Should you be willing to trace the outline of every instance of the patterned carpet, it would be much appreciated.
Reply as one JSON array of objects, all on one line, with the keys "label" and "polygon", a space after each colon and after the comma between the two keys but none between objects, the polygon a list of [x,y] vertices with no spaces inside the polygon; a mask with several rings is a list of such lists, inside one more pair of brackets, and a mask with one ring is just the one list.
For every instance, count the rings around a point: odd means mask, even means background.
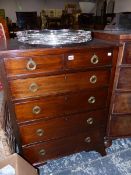
[{"label": "patterned carpet", "polygon": [[68,156],[61,158],[56,160],[50,161],[45,165],[40,167],[40,175],[131,175],[131,138],[129,139],[120,139],[114,140],[112,146],[106,150],[107,152],[107,156],[103,157],[98,153],[94,151],[86,152],[82,152]]}]

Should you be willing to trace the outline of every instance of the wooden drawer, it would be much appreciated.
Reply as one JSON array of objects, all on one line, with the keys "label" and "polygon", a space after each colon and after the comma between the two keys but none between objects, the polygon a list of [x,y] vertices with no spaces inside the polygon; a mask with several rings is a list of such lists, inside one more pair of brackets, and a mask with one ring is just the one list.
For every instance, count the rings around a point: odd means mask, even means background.
[{"label": "wooden drawer", "polygon": [[[98,143],[101,144],[103,143],[103,135],[102,133],[101,135],[99,130],[95,130],[97,131],[89,133],[84,133],[82,134],[69,137],[64,137],[66,138],[59,139],[52,141],[37,144],[26,147],[23,147],[23,155],[27,161],[28,160],[31,164],[39,164],[44,162],[48,160],[48,159],[52,159],[60,157],[77,152],[84,150],[92,150],[96,148],[98,148]],[[33,152],[33,157],[32,155]]]},{"label": "wooden drawer", "polygon": [[119,113],[124,114],[124,113],[126,114],[130,113],[131,115],[131,93],[118,93],[120,94],[116,94],[115,97],[113,107],[113,113],[117,113],[115,114]]},{"label": "wooden drawer", "polygon": [[109,65],[113,64],[112,63],[112,50],[106,49],[104,49],[100,50],[102,49],[96,50],[98,49],[92,49],[91,51],[91,48],[89,52],[89,50],[86,50],[82,52],[76,53],[66,54],[66,68],[74,68],[72,69],[76,68],[93,67]]},{"label": "wooden drawer", "polygon": [[121,68],[120,71],[120,75],[119,76],[117,88],[119,89],[126,90],[131,90],[131,68],[130,67],[128,68]]},{"label": "wooden drawer", "polygon": [[44,56],[40,56],[22,57],[6,58],[4,59],[5,63],[5,65],[6,71],[8,76],[12,76],[24,74],[41,73],[45,73],[49,72],[58,71],[63,69],[64,58],[63,55],[48,55]]},{"label": "wooden drawer", "polygon": [[125,46],[124,55],[123,61],[123,64],[131,64],[131,42],[129,44],[128,42]]},{"label": "wooden drawer", "polygon": [[[60,96],[48,97],[37,100],[22,102],[24,103],[16,103],[15,106],[16,118],[17,122],[21,122],[43,118],[53,118],[57,116],[66,115],[79,112],[92,110],[97,109],[101,109],[106,107],[106,102],[108,93],[108,89],[100,88],[102,89],[98,89],[98,91],[94,90],[95,91],[88,91],[76,93],[73,93],[68,95]],[[90,102],[90,100],[92,100],[94,99],[95,101]]]},{"label": "wooden drawer", "polygon": [[108,85],[110,78],[110,70],[101,70],[97,71],[93,71],[74,73],[64,75],[60,75],[43,77],[32,78],[24,79],[19,79],[10,81],[10,87],[12,92],[12,96],[14,99],[18,99],[31,97],[40,96],[45,96],[50,95],[63,93],[67,92],[83,90],[89,88],[94,88],[99,87],[108,86]]},{"label": "wooden drawer", "polygon": [[82,132],[87,132],[90,130],[88,129],[99,128],[103,127],[106,128],[106,122],[107,118],[106,115],[106,111],[102,110],[98,111],[96,111],[88,113],[82,113],[74,115],[72,115],[64,117],[56,118],[51,120],[41,121],[33,123],[31,123],[27,125],[23,125],[19,126],[22,142],[23,145],[41,141],[45,141],[72,135],[78,134]]},{"label": "wooden drawer", "polygon": [[113,137],[131,136],[131,115],[120,115],[118,116],[112,116],[110,130],[110,136]]}]

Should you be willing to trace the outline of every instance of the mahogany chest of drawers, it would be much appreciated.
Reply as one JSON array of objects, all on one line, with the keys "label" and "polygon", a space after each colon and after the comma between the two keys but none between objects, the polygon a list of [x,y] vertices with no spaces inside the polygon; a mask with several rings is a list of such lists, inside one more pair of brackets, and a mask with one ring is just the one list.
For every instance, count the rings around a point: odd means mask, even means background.
[{"label": "mahogany chest of drawers", "polygon": [[112,32],[109,31],[105,32],[96,32],[95,35],[96,38],[100,38],[104,40],[108,40],[112,42],[120,43],[118,58],[117,62],[113,88],[111,101],[109,115],[109,120],[107,130],[107,134],[109,141],[116,138],[125,137],[131,137],[131,31],[116,32]]},{"label": "mahogany chest of drawers", "polygon": [[106,136],[106,130],[108,113],[111,93],[112,89],[118,49],[115,45],[111,45],[100,41],[93,41],[84,46],[77,46],[58,48],[49,48],[16,50],[4,51],[0,53],[1,63],[1,74],[3,81],[6,98],[6,105],[7,113],[5,117],[6,120],[10,121],[14,134],[19,153],[33,165],[38,165],[43,163],[50,159],[58,158],[59,157],[81,151],[95,150],[100,152],[103,156],[105,153],[104,137]]},{"label": "mahogany chest of drawers", "polygon": [[121,49],[120,56],[118,60],[118,64],[117,65],[115,81],[114,85],[114,89],[112,99],[110,116],[111,120],[109,124],[109,129],[108,134],[110,138],[125,137],[131,137],[131,42],[126,42]]}]

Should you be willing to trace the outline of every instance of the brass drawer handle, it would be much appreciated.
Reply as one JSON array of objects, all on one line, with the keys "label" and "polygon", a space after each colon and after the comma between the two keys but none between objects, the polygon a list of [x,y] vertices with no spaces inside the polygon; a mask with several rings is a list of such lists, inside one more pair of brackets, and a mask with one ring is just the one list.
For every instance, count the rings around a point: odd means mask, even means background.
[{"label": "brass drawer handle", "polygon": [[30,71],[35,70],[37,65],[36,64],[31,58],[27,63],[26,67],[28,71],[29,70]]},{"label": "brass drawer handle", "polygon": [[88,103],[92,104],[95,103],[96,99],[95,101],[95,97],[91,96],[88,100]]},{"label": "brass drawer handle", "polygon": [[92,138],[89,137],[85,138],[85,142],[88,143],[92,142],[91,141],[91,139]]},{"label": "brass drawer handle", "polygon": [[41,149],[39,152],[40,156],[45,156],[46,152],[44,149]]},{"label": "brass drawer handle", "polygon": [[41,108],[38,106],[34,106],[32,110],[32,113],[37,115],[38,114],[41,112]]},{"label": "brass drawer handle", "polygon": [[29,87],[29,90],[32,92],[36,92],[39,88],[37,84],[36,83],[32,83]]},{"label": "brass drawer handle", "polygon": [[91,59],[91,63],[93,64],[97,64],[99,61],[99,57],[98,56],[94,54]]},{"label": "brass drawer handle", "polygon": [[90,83],[95,84],[97,81],[97,77],[98,76],[94,75],[90,77]]},{"label": "brass drawer handle", "polygon": [[93,123],[93,118],[88,118],[87,120],[87,124],[90,125],[94,124]]},{"label": "brass drawer handle", "polygon": [[44,130],[42,129],[38,129],[37,128],[36,133],[38,136],[43,136],[44,134]]}]

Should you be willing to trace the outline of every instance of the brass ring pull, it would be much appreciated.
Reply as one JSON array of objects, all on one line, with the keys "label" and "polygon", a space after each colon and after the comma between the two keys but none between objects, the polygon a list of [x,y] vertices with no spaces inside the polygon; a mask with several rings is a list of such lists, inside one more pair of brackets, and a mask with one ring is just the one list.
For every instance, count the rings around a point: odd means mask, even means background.
[{"label": "brass ring pull", "polygon": [[89,137],[85,138],[85,142],[88,143],[92,142],[91,141],[91,139],[92,138]]},{"label": "brass ring pull", "polygon": [[26,67],[27,69],[27,70],[31,71],[36,69],[36,64],[31,58],[27,63]]},{"label": "brass ring pull", "polygon": [[90,83],[95,84],[97,81],[97,77],[98,76],[94,75],[90,77]]},{"label": "brass ring pull", "polygon": [[93,123],[93,118],[88,118],[87,120],[87,124],[90,125],[94,124]]},{"label": "brass ring pull", "polygon": [[29,87],[29,90],[32,92],[36,92],[39,88],[37,84],[36,83],[32,83]]},{"label": "brass ring pull", "polygon": [[38,129],[37,128],[36,133],[38,136],[43,136],[44,132],[44,130],[42,129]]},{"label": "brass ring pull", "polygon": [[91,96],[88,100],[88,103],[92,104],[95,103],[96,99],[95,101],[95,97]]},{"label": "brass ring pull", "polygon": [[45,156],[46,152],[44,149],[41,149],[39,152],[40,156]]},{"label": "brass ring pull", "polygon": [[94,54],[91,59],[91,63],[93,64],[97,64],[99,61],[99,57],[98,56]]},{"label": "brass ring pull", "polygon": [[38,106],[34,106],[32,110],[32,113],[37,115],[38,114],[41,112],[41,108]]}]

